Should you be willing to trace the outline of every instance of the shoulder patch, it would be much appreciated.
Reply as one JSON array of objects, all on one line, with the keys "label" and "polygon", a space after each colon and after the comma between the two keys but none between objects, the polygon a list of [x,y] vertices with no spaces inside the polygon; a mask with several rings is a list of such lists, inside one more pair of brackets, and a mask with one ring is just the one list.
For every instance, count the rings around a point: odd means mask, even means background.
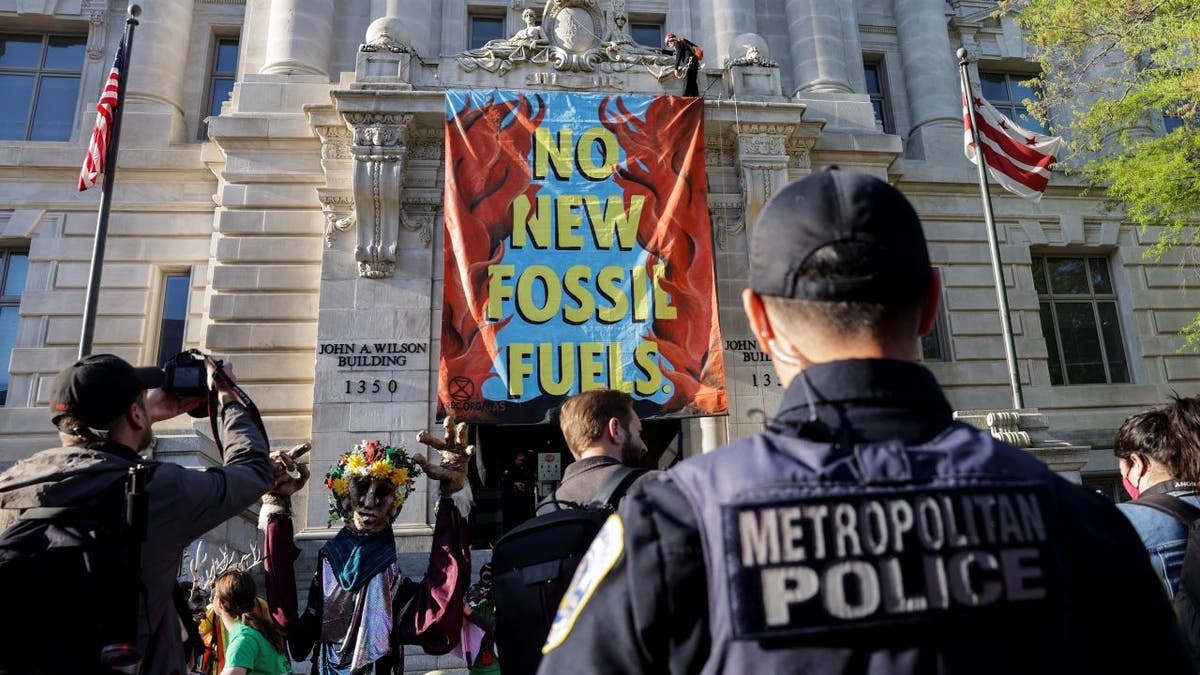
[{"label": "shoulder patch", "polygon": [[560,645],[567,638],[583,608],[601,582],[623,554],[624,532],[623,523],[619,515],[611,514],[597,534],[577,568],[571,582],[562,599],[542,650],[546,654]]}]

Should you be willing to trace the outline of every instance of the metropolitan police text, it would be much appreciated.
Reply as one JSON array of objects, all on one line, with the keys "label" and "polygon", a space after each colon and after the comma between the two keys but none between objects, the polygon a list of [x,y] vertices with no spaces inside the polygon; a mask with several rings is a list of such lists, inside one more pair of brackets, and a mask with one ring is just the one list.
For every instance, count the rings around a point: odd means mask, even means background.
[{"label": "metropolitan police text", "polygon": [[1017,602],[1046,598],[1043,561],[1039,544],[1046,541],[1046,528],[1037,496],[1021,490],[965,493],[903,495],[785,506],[751,507],[736,514],[742,572],[760,575],[763,610],[766,626],[787,626],[795,620],[791,609],[799,607],[845,621],[868,620],[874,615],[899,615],[949,609],[953,606],[977,607],[1002,601]]}]

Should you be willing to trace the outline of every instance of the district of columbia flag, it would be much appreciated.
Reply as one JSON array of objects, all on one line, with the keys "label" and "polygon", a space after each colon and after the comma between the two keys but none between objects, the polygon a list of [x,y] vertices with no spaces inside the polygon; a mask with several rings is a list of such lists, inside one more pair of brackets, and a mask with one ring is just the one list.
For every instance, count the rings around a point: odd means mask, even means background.
[{"label": "district of columbia flag", "polygon": [[78,191],[84,191],[96,183],[98,175],[106,171],[115,110],[120,105],[119,96],[119,86],[123,70],[126,48],[124,37],[118,47],[114,63],[105,84],[96,107],[97,115],[86,156],[81,169],[78,182]]},{"label": "district of columbia flag", "polygon": [[1062,138],[1044,135],[1024,129],[1002,114],[985,99],[972,93],[963,96],[964,147],[967,160],[977,164],[977,154],[974,146],[969,119],[972,110],[988,171],[991,177],[1008,190],[1022,197],[1039,201],[1046,189]]}]

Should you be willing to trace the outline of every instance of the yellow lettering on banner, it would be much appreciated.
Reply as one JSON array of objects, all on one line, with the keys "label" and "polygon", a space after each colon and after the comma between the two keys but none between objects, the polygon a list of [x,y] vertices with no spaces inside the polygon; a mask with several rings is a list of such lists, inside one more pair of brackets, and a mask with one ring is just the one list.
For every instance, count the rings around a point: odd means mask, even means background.
[{"label": "yellow lettering on banner", "polygon": [[616,323],[626,318],[629,310],[628,297],[618,284],[625,278],[625,269],[614,266],[604,266],[597,275],[597,282],[598,292],[611,302],[612,306],[600,308],[597,318],[604,323]]},{"label": "yellow lettering on banner", "polygon": [[512,286],[504,284],[505,280],[511,280],[515,273],[515,266],[506,264],[493,264],[488,267],[488,299],[486,315],[486,320],[495,321],[502,319],[502,304],[504,300],[512,298]]},{"label": "yellow lettering on banner", "polygon": [[676,308],[670,305],[670,297],[668,293],[662,289],[661,282],[665,275],[665,265],[661,263],[654,265],[653,272],[654,304],[654,315],[656,320],[672,320],[677,318],[677,312]]},{"label": "yellow lettering on banner", "polygon": [[617,195],[607,197],[602,211],[599,196],[588,195],[583,198],[596,246],[604,251],[613,248],[614,234],[618,247],[622,250],[632,250],[637,243],[637,233],[644,203],[644,195],[631,195],[630,200],[630,208],[626,212],[622,197]]},{"label": "yellow lettering on banner", "polygon": [[550,128],[540,126],[535,130],[534,141],[534,165],[533,178],[538,179],[544,179],[549,176],[551,163],[556,178],[560,180],[569,180],[573,174],[572,160],[573,132],[571,128],[565,127],[558,129],[557,138],[552,138]]},{"label": "yellow lettering on banner", "polygon": [[508,346],[507,372],[508,376],[508,390],[511,397],[518,398],[524,395],[524,380],[533,373],[533,366],[531,359],[534,353],[534,345],[529,343],[513,343]]},{"label": "yellow lettering on banner", "polygon": [[583,246],[583,239],[577,231],[582,222],[582,216],[574,210],[582,204],[584,198],[580,195],[562,195],[557,198],[556,209],[556,222],[557,238],[555,248],[559,250],[581,250]]},{"label": "yellow lettering on banner", "polygon": [[[518,279],[517,288],[517,308],[522,317],[531,323],[544,323],[550,320],[557,312],[562,303],[562,291],[561,282],[555,270],[545,265],[530,265],[522,273]],[[539,307],[536,303],[532,291],[534,283],[539,280],[544,284],[545,292],[545,302]]]},{"label": "yellow lettering on banner", "polygon": [[662,374],[657,361],[658,352],[656,343],[649,341],[642,341],[636,347],[634,356],[636,365],[646,375],[646,379],[637,381],[635,388],[638,395],[649,396],[657,392],[662,385]]},{"label": "yellow lettering on banner", "polygon": [[617,342],[613,342],[608,344],[609,378],[609,384],[608,388],[617,390],[632,394],[633,384],[624,379],[624,363],[621,350],[621,344]]},{"label": "yellow lettering on banner", "polygon": [[580,374],[580,391],[605,388],[605,384],[601,377],[604,371],[604,362],[599,357],[604,351],[605,347],[604,343],[596,342],[585,342],[579,344],[580,362],[579,366]]},{"label": "yellow lettering on banner", "polygon": [[[577,166],[584,176],[594,181],[604,180],[612,176],[612,168],[616,166],[619,161],[619,144],[614,134],[606,128],[601,126],[596,126],[588,129],[581,134],[576,150]],[[592,148],[599,141],[602,158],[601,163],[597,165],[592,155]]]},{"label": "yellow lettering on banner", "polygon": [[513,229],[511,238],[512,248],[522,248],[527,245],[527,233],[532,237],[534,247],[540,249],[547,249],[552,244],[551,227],[552,198],[547,195],[539,195],[537,199],[537,213],[531,213],[532,204],[528,196],[521,194],[513,202]]},{"label": "yellow lettering on banner", "polygon": [[[555,352],[555,345],[551,343],[539,343],[538,348],[538,375],[540,391],[546,394],[555,395],[565,395],[570,391],[575,379],[575,356],[573,345],[569,343],[557,345],[558,349],[557,362]],[[560,377],[553,379],[553,367],[557,363]]]},{"label": "yellow lettering on banner", "polygon": [[631,273],[634,303],[633,304],[633,320],[643,322],[647,320],[649,313],[650,298],[648,294],[646,268],[640,265],[631,269]]},{"label": "yellow lettering on banner", "polygon": [[595,311],[595,302],[593,294],[586,288],[585,283],[592,275],[592,269],[585,265],[575,265],[568,268],[563,276],[565,294],[575,301],[579,305],[575,307],[566,307],[563,312],[564,320],[569,324],[580,325],[586,323],[591,317]]}]

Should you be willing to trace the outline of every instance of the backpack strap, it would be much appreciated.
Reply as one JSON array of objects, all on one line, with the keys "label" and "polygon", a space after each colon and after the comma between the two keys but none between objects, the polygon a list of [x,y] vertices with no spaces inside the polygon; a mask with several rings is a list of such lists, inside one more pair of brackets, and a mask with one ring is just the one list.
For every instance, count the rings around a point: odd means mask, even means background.
[{"label": "backpack strap", "polygon": [[608,477],[593,500],[593,503],[598,503],[614,508],[631,485],[641,476],[646,473],[648,469],[636,467],[631,467],[622,465]]},{"label": "backpack strap", "polygon": [[1200,508],[1171,495],[1165,494],[1156,494],[1139,498],[1130,503],[1143,505],[1167,514],[1186,527],[1190,527],[1194,521],[1200,519]]}]

